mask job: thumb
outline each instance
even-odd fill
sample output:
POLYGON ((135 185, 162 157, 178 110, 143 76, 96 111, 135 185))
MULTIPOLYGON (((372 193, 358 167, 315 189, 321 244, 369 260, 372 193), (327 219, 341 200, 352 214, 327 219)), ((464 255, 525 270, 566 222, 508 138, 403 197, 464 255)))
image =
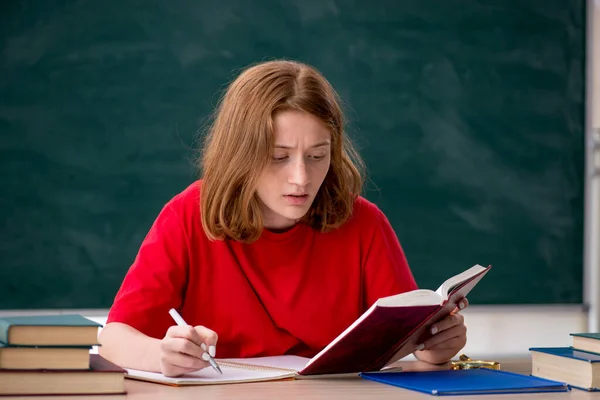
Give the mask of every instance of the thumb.
POLYGON ((466 298, 462 298, 457 302, 457 306, 451 313, 451 315, 453 315, 466 308, 469 304, 468 300, 466 298))

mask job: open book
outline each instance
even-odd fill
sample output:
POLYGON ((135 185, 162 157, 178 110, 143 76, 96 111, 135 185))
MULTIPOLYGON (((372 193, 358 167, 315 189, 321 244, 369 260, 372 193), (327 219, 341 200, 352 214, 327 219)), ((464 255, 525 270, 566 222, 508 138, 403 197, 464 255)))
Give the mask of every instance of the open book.
POLYGON ((352 324, 321 351, 311 359, 289 355, 283 356, 237 359, 225 359, 217 360, 223 372, 222 376, 209 368, 177 378, 168 378, 161 374, 128 369, 127 377, 131 378, 175 385, 210 384, 273 380, 291 378, 297 379, 330 376, 357 376, 361 372, 387 371, 393 363, 414 352, 416 346, 431 336, 428 328, 454 311, 458 306, 458 302, 465 297, 491 268, 475 265, 469 269, 446 280, 436 291, 421 289, 379 299, 352 324))

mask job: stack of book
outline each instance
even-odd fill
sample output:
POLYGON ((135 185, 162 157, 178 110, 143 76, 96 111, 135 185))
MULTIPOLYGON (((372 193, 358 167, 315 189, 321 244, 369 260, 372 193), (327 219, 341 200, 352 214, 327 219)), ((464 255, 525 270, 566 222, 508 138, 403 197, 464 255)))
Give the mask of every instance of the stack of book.
POLYGON ((125 370, 113 364, 96 354, 90 354, 90 350, 97 342, 99 324, 76 314, 63 315, 33 316, 20 316, 0 318, 0 395, 107 394, 125 394, 124 386, 125 370))
POLYGON ((590 391, 596 391, 600 390, 600 333, 571 333, 572 345, 567 347, 535 347, 529 349, 532 359, 532 375, 539 377, 567 383, 573 387, 590 391))

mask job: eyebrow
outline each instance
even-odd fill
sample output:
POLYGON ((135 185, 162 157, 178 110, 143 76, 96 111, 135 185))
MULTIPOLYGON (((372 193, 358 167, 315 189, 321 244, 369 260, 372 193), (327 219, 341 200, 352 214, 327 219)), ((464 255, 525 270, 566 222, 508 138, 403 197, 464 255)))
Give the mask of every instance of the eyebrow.
MULTIPOLYGON (((320 142, 310 147, 311 149, 330 145, 330 141, 322 141, 324 142, 320 142)), ((290 146, 288 146, 280 144, 277 144, 273 147, 283 149, 292 149, 296 147, 290 146)))

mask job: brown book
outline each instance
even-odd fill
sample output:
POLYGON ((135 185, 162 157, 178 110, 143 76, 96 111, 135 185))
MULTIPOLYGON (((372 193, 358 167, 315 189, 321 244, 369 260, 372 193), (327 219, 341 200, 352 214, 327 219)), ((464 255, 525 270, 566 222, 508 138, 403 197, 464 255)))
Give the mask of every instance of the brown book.
POLYGON ((83 370, 0 370, 0 395, 66 395, 107 394, 125 394, 124 381, 126 371, 97 354, 90 354, 90 369, 83 370))
POLYGON ((34 347, 14 346, 6 345, 0 342, 0 369, 89 369, 89 356, 90 346, 56 347, 34 347))

